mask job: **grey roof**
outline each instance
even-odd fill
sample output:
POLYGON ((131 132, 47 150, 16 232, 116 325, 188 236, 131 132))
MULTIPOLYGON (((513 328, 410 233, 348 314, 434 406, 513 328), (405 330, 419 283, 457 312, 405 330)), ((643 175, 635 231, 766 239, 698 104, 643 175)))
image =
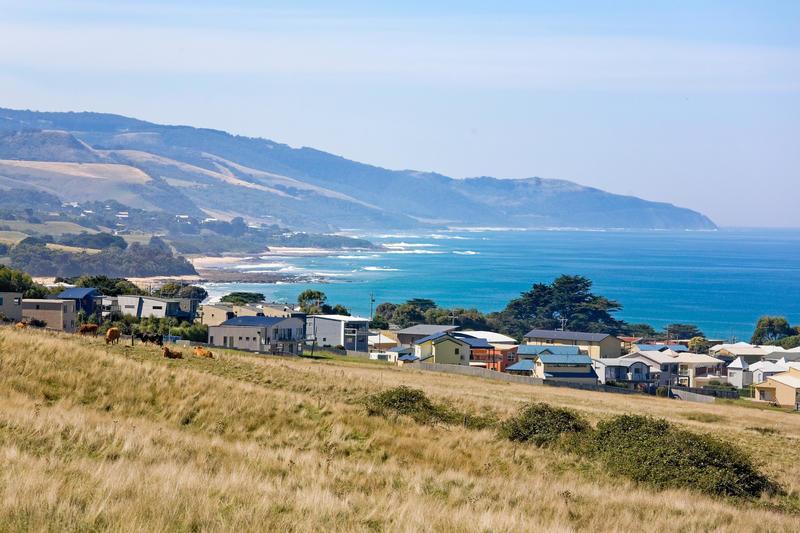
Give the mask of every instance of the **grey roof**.
POLYGON ((271 326, 288 319, 284 317, 247 316, 241 316, 229 319, 220 324, 222 326, 241 326, 262 327, 271 326))
POLYGON ((534 329, 525 334, 524 338, 539 338, 551 340, 560 340, 581 341, 598 342, 611 335, 604 333, 593 333, 551 330, 542 330, 534 329))
POLYGON ((594 362, 601 364, 605 366, 614 366, 625 367, 627 368, 637 363, 643 364, 649 367, 650 365, 645 361, 640 359, 632 358, 601 358, 599 359, 595 359, 594 362))
POLYGON ((457 326, 445 325, 438 325, 420 324, 399 330, 395 333, 402 334, 407 334, 424 335, 428 336, 436 333, 447 332, 457 329, 457 326))

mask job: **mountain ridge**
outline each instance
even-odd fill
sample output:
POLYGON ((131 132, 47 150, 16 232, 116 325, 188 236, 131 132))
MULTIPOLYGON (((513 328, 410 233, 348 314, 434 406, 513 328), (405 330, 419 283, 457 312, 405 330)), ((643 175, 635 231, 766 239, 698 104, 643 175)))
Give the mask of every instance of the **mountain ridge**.
MULTIPOLYGON (((89 112, 41 112, 0 108, 0 187, 18 186, 22 181, 39 190, 54 191, 65 200, 100 199, 91 188, 79 188, 73 171, 69 189, 59 191, 64 169, 56 166, 50 174, 40 165, 12 165, 8 161, 37 161, 54 163, 106 163, 135 168, 152 178, 149 182, 132 184, 106 179, 96 193, 141 197, 140 205, 172 212, 212 213, 243 217, 258 222, 281 223, 297 229, 321 230, 356 229, 408 229, 421 226, 499 226, 529 228, 553 227, 647 229, 716 229, 714 223, 702 213, 670 204, 610 193, 567 180, 538 178, 504 179, 486 176, 458 179, 433 172, 386 169, 308 147, 295 148, 267 139, 235 135, 220 130, 179 125, 162 125, 120 115, 89 112)), ((93 183, 100 183, 104 176, 92 176, 93 183)))

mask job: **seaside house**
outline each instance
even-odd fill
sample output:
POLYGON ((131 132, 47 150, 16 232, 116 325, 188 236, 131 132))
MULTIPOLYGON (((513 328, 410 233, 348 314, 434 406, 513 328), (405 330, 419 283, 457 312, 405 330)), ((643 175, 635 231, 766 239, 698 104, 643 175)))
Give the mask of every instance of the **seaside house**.
POLYGON ((567 345, 578 346, 582 353, 596 359, 603 358, 619 357, 622 353, 622 342, 616 337, 610 334, 577 332, 554 330, 542 330, 534 329, 525 334, 524 339, 527 345, 567 345))
POLYGON ((102 307, 102 302, 103 294, 96 288, 71 287, 64 290, 55 296, 55 299, 66 300, 72 300, 75 304, 75 310, 77 314, 82 311, 87 315, 91 315, 99 312, 102 307))
POLYGON ((419 324, 413 326, 395 331, 398 343, 402 345, 409 346, 413 345, 416 341, 435 334, 445 332, 450 332, 459 328, 452 325, 419 324))
POLYGON ((682 344, 635 344, 632 351, 640 352, 651 351, 660 351, 662 352, 668 350, 678 353, 688 352, 689 351, 688 347, 682 344))
POLYGON ((460 331, 452 333, 462 338, 470 338, 477 339, 486 343, 485 347, 475 343, 471 344, 471 366, 480 366, 497 371, 504 371, 506 367, 512 364, 516 361, 516 356, 517 344, 516 340, 508 336, 494 332, 484 331, 460 331))
POLYGON ((359 352, 368 352, 368 342, 369 332, 368 327, 370 319, 356 316, 336 315, 307 315, 306 320, 306 335, 308 341, 313 342, 322 347, 341 347, 345 350, 359 352))
POLYGON ((517 357, 519 360, 528 359, 535 359, 540 355, 544 354, 553 355, 581 355, 581 350, 579 346, 559 345, 521 345, 517 347, 517 357))
POLYGON ((413 349, 408 347, 397 346, 393 346, 384 351, 374 351, 370 352, 370 359, 374 360, 385 361, 391 363, 398 364, 399 357, 406 356, 413 356, 413 349))
POLYGON ((679 364, 676 358, 678 354, 668 350, 663 352, 657 351, 639 352, 635 352, 622 356, 622 359, 629 359, 641 360, 649 364, 651 377, 658 386, 669 386, 677 384, 679 369, 679 364))
POLYGON ((235 317, 236 315, 233 309, 233 305, 222 303, 215 303, 211 304, 205 304, 201 306, 200 315, 200 320, 203 325, 209 326, 217 326, 230 319, 235 317))
POLYGON ((247 316, 231 318, 219 325, 209 327, 208 338, 208 345, 265 353, 278 354, 302 354, 304 340, 304 324, 301 319, 294 317, 279 317, 247 316))
POLYGON ((723 371, 724 367, 724 361, 704 354, 684 353, 679 353, 675 358, 678 363, 678 385, 684 385, 688 387, 698 387, 708 383, 710 380, 718 380, 725 381, 727 378, 723 371))
POLYGON ((737 388, 740 389, 751 386, 753 382, 753 374, 749 369, 748 363, 742 357, 738 357, 727 366, 728 383, 737 388))
MULTIPOLYGON (((414 355, 422 362, 443 364, 464 365, 469 365, 471 354, 471 345, 468 339, 464 338, 460 338, 446 332, 440 332, 417 340, 413 345, 414 351, 414 355)), ((470 339, 475 341, 478 339, 470 339)))
POLYGON ((122 314, 132 316, 139 318, 162 318, 171 317, 182 320, 193 321, 195 315, 194 311, 196 307, 191 302, 196 300, 173 298, 163 298, 152 296, 130 295, 119 295, 117 298, 117 306, 122 314))
POLYGON ((783 407, 789 407, 800 411, 800 369, 794 368, 790 368, 788 371, 769 376, 765 382, 754 385, 756 393, 755 400, 762 401, 773 403, 783 407))
POLYGON ((22 318, 22 293, 14 292, 0 292, 0 322, 4 321, 19 322, 22 318))
POLYGON ((71 299, 22 299, 22 319, 25 321, 38 320, 44 322, 46 328, 62 331, 70 333, 75 332, 77 328, 77 314, 75 301, 71 299))
POLYGON ((597 374, 600 383, 605 384, 609 382, 629 383, 632 384, 649 383, 652 378, 650 372, 650 364, 647 360, 635 358, 612 358, 594 359, 592 364, 597 374))
POLYGON ((751 374, 753 384, 758 384, 766 381, 769 377, 789 370, 788 364, 762 360, 749 365, 749 370, 751 374))
POLYGON ((592 384, 597 384, 598 377, 592 365, 592 358, 587 355, 569 355, 541 354, 535 360, 535 369, 533 375, 548 381, 562 381, 575 383, 592 384))
POLYGON ((369 352, 384 352, 393 347, 397 346, 397 340, 381 333, 370 334, 368 338, 369 352))
POLYGON ((749 365, 768 357, 773 354, 777 353, 779 358, 781 353, 785 352, 784 348, 777 346, 754 345, 744 342, 729 344, 720 344, 712 346, 709 350, 709 355, 720 359, 732 361, 738 357, 743 358, 749 365))
POLYGON ((644 340, 643 337, 623 336, 618 336, 622 344, 622 348, 625 353, 630 353, 631 351, 635 351, 634 345, 640 343, 644 340))
POLYGON ((536 368, 536 363, 535 359, 521 359, 513 364, 506 367, 505 372, 512 374, 527 376, 533 376, 535 372, 536 368))

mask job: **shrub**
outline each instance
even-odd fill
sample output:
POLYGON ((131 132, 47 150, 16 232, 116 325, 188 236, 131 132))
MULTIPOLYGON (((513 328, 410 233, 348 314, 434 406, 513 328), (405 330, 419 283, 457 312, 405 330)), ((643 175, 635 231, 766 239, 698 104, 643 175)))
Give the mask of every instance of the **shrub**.
POLYGON ((708 435, 698 434, 676 428, 664 420, 634 415, 622 415, 600 423, 590 439, 590 452, 602 461, 610 472, 661 488, 689 488, 716 495, 744 497, 756 497, 765 492, 776 492, 780 488, 765 475, 759 472, 746 452, 734 445, 708 435))
POLYGON ((504 422, 501 427, 500 432, 503 437, 516 442, 531 442, 540 447, 552 444, 565 434, 583 433, 590 429, 588 422, 572 410, 555 407, 545 403, 533 403, 524 407, 520 413, 504 422))
POLYGON ((473 429, 481 429, 493 426, 496 420, 489 416, 478 416, 461 412, 445 405, 432 402, 423 391, 405 386, 399 386, 394 388, 371 395, 365 398, 364 403, 370 416, 387 416, 391 414, 407 416, 420 424, 432 424, 441 423, 453 425, 460 424, 473 429))
POLYGON ((661 397, 668 397, 669 395, 669 389, 665 386, 660 386, 656 388, 656 396, 661 397))

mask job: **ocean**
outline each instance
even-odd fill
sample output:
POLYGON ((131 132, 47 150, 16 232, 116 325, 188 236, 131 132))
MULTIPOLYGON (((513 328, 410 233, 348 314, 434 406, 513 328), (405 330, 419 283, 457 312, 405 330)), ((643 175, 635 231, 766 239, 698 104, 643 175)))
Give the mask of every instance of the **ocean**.
POLYGON ((262 291, 271 301, 295 301, 297 294, 308 287, 325 291, 330 304, 342 303, 355 315, 369 315, 371 293, 377 303, 387 301, 399 303, 412 298, 431 298, 441 306, 474 307, 484 312, 502 309, 508 301, 538 282, 550 282, 560 274, 583 275, 594 281, 594 292, 619 301, 624 308, 615 316, 632 323, 646 322, 657 328, 676 322, 697 324, 709 338, 749 340, 756 320, 764 314, 785 315, 792 324, 800 324, 800 229, 726 229, 715 231, 583 231, 561 230, 521 231, 496 229, 406 234, 358 234, 388 248, 385 252, 343 252, 325 256, 267 256, 245 268, 249 271, 262 270, 300 274, 327 281, 288 284, 217 283, 204 285, 214 299, 233 291, 262 291))

